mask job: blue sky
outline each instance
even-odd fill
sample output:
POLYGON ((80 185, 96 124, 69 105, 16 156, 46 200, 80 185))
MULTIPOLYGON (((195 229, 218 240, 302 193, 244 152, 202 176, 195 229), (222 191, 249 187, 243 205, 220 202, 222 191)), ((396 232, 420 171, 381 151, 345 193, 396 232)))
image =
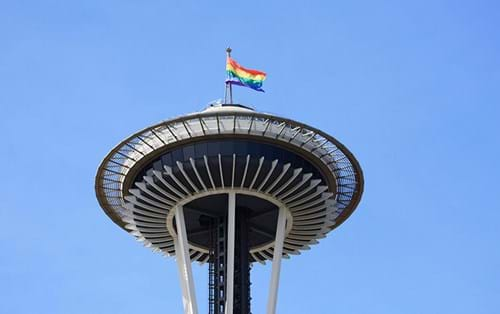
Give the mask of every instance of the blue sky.
MULTIPOLYGON (((182 313, 180 289, 174 260, 151 253, 112 223, 98 207, 93 188, 95 171, 103 157, 121 139, 142 128, 165 119, 202 109, 208 102, 223 97, 225 47, 232 45, 234 58, 246 66, 266 70, 265 95, 237 87, 235 100, 255 106, 258 110, 296 119, 317 127, 335 136, 357 156, 365 173, 365 194, 359 207, 349 220, 312 250, 283 263, 278 312, 290 314, 319 313, 379 314, 446 313, 495 313, 500 307, 500 194, 498 185, 500 144, 500 7, 497 1, 231 1, 27 1, 3 1, 0 10, 0 116, 2 179, 0 183, 0 313, 182 313)), ((264 313, 269 267, 254 267, 253 313, 264 313)), ((201 312, 207 312, 206 268, 194 266, 201 312)))

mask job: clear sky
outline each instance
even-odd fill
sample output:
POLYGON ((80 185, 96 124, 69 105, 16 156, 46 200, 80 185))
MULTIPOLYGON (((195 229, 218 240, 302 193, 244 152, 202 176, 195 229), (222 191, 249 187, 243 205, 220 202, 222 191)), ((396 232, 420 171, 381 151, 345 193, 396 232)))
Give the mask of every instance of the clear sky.
MULTIPOLYGON (((94 175, 103 156, 122 139, 149 124, 202 109, 208 102, 223 97, 225 48, 231 44, 234 58, 244 65, 268 72, 264 94, 236 87, 235 99, 264 111, 299 120, 322 129, 340 140, 356 155, 364 171, 366 183, 363 201, 350 219, 311 250, 283 263, 278 313, 420 314, 425 313, 498 313, 500 306, 500 194, 498 181, 500 146, 500 8, 498 1, 231 1, 116 1, 17 0, 2 2, 0 10, 0 131, 3 136, 0 152, 0 313, 182 313, 182 305, 175 261, 150 252, 110 221, 101 210, 94 195, 94 175)), ((254 284, 253 313, 264 313, 270 267, 255 266, 252 273, 254 284)), ((206 268, 194 265, 201 314, 207 311, 206 268)))

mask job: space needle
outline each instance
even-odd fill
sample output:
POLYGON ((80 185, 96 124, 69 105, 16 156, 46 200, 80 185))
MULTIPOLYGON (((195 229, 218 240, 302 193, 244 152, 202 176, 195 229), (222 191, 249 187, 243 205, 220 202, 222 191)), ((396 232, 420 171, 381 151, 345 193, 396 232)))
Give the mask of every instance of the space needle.
POLYGON ((115 223, 154 251, 176 258, 185 314, 198 314, 198 308, 191 262, 207 263, 209 275, 209 314, 251 314, 250 276, 252 264, 270 262, 272 267, 266 313, 276 313, 279 282, 282 259, 292 257, 310 249, 351 215, 359 203, 363 190, 363 177, 361 168, 352 153, 335 138, 320 130, 300 122, 274 115, 259 112, 247 106, 232 103, 232 85, 242 85, 259 90, 266 75, 262 72, 243 68, 232 59, 228 52, 228 78, 224 103, 212 104, 202 111, 167 120, 148 127, 126 138, 111 150, 101 163, 96 174, 95 191, 100 206, 115 223))

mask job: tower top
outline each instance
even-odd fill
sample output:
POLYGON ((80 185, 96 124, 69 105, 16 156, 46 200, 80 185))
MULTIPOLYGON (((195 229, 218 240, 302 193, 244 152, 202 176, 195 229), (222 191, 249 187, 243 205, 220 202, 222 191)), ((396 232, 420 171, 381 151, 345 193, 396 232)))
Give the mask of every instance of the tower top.
POLYGON ((215 112, 234 111, 255 111, 255 109, 250 106, 241 104, 223 104, 217 103, 215 104, 211 104, 206 107, 202 112, 215 112))
MULTIPOLYGON (((174 247, 170 242, 176 231, 165 221, 158 222, 158 217, 151 217, 147 223, 156 222, 155 228, 165 235, 160 244, 136 212, 142 201, 147 202, 149 207, 164 203, 168 205, 164 210, 167 217, 172 212, 170 207, 185 199, 194 200, 201 193, 214 194, 228 188, 253 195, 285 204, 291 215, 298 211, 307 211, 288 225, 285 247, 287 254, 298 254, 344 222, 358 206, 363 190, 363 174, 360 166, 351 152, 335 138, 320 130, 294 120, 255 111, 249 108, 232 104, 213 105, 202 111, 174 118, 146 128, 127 138, 115 147, 105 158, 98 169, 95 188, 100 205, 115 223, 143 241, 148 246, 169 255, 175 255, 174 247), (152 204, 148 198, 158 193, 150 190, 153 185, 171 179, 168 183, 176 189, 165 186, 161 187, 169 196, 159 195, 152 204), (288 236, 288 232, 301 235, 299 239, 292 235, 288 236), (180 181, 186 190, 182 189, 173 177, 180 181), (310 231, 303 235, 304 228, 310 231), (288 190, 297 185, 294 190, 288 190)), ((255 261, 261 262, 271 259, 272 253, 266 245, 254 247, 255 261)), ((195 260, 205 263, 207 256, 201 240, 198 246, 194 242, 191 248, 196 254, 195 260)))

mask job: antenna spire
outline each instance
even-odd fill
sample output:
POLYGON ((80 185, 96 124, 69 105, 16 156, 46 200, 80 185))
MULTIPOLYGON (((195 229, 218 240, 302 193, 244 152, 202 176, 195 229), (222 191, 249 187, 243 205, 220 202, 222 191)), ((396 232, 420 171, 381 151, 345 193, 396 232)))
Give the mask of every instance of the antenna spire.
MULTIPOLYGON (((233 103, 232 92, 232 85, 230 81, 229 80, 229 76, 225 83, 225 91, 224 104, 228 104, 228 100, 229 101, 229 105, 233 103)), ((232 50, 229 46, 226 50, 227 55, 227 59, 230 59, 232 50)))

